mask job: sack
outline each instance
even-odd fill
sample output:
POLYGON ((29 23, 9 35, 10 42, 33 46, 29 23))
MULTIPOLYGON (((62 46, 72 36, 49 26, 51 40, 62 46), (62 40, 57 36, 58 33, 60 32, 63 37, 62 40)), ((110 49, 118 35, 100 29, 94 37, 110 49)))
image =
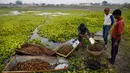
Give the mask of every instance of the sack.
POLYGON ((84 64, 88 66, 87 67, 94 70, 102 68, 101 67, 101 63, 99 61, 95 60, 87 60, 89 61, 85 62, 87 64, 84 64))

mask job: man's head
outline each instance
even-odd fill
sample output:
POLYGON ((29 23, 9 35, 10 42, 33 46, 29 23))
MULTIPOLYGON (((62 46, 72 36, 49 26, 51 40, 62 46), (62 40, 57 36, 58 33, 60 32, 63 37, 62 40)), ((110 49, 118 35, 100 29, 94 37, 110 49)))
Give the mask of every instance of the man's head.
POLYGON ((80 29, 83 30, 85 30, 85 24, 83 23, 80 24, 80 29))
POLYGON ((108 15, 110 11, 110 8, 105 8, 104 11, 105 14, 108 15))
POLYGON ((122 13, 120 9, 117 9, 113 11, 113 15, 115 19, 119 19, 120 18, 122 13))

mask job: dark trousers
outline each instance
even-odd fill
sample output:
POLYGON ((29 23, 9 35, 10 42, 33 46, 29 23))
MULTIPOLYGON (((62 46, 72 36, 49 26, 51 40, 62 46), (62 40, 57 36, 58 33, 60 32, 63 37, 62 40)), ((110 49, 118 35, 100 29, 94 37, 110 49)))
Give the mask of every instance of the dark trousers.
POLYGON ((110 28, 110 26, 108 25, 104 25, 103 28, 103 37, 105 44, 106 46, 107 44, 108 39, 108 35, 110 28))
POLYGON ((81 43, 83 41, 83 37, 79 35, 78 38, 78 39, 81 43))
POLYGON ((113 44, 116 42, 116 39, 112 37, 111 42, 112 40, 112 44, 111 55, 110 63, 113 64, 115 63, 116 56, 118 52, 118 48, 119 46, 120 40, 117 41, 117 45, 113 44))

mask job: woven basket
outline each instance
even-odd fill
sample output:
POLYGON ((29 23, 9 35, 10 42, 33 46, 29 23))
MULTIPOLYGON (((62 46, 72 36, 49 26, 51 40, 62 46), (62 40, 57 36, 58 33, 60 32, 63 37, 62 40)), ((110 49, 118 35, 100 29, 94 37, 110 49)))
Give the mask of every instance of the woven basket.
POLYGON ((96 51, 91 51, 88 49, 88 45, 87 47, 87 52, 92 55, 94 56, 98 56, 106 52, 107 51, 103 49, 103 50, 96 52, 98 51, 94 52, 96 51))
POLYGON ((90 54, 94 56, 98 56, 104 53, 106 51, 104 50, 98 52, 90 51, 87 47, 87 52, 90 54))

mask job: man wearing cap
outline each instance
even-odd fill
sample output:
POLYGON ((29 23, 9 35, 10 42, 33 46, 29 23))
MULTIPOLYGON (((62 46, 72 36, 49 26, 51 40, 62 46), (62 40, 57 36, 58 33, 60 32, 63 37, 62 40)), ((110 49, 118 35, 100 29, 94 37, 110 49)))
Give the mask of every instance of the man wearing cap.
POLYGON ((104 19, 103 32, 103 37, 105 45, 105 49, 109 48, 108 47, 107 43, 108 39, 108 34, 111 27, 114 23, 114 18, 112 14, 108 12, 110 12, 110 9, 109 8, 105 8, 104 11, 105 15, 104 19))

